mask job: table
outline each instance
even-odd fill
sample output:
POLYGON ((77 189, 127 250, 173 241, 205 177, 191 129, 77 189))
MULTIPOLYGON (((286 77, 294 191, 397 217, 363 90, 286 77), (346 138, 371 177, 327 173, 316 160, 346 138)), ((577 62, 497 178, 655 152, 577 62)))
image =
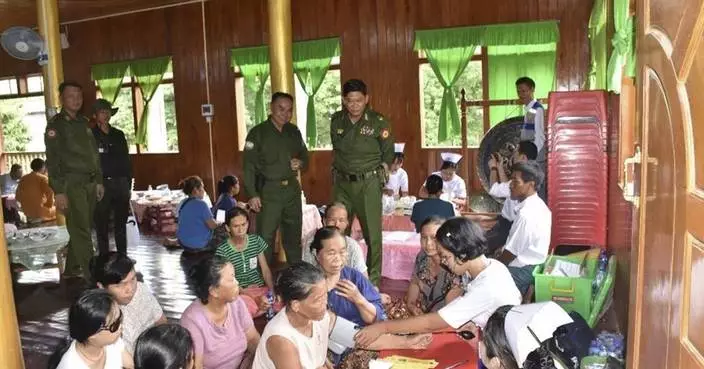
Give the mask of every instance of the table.
MULTIPOLYGON (((167 194, 163 191, 132 191, 132 197, 130 201, 131 208, 138 223, 142 223, 145 219, 145 214, 148 208, 151 207, 166 208, 172 211, 175 218, 178 216, 178 206, 185 196, 181 190, 172 190, 167 194), (165 194, 159 198, 155 199, 149 197, 155 196, 159 196, 159 194, 165 194)), ((203 199, 210 209, 212 207, 212 203, 207 193, 206 193, 203 199)))
MULTIPOLYGON (((414 232, 400 231, 383 231, 382 236, 382 277, 397 280, 410 280, 413 273, 416 255, 421 251, 420 239, 420 235, 414 232)), ((363 238, 359 242, 366 259, 367 251, 367 246, 363 238)))
POLYGON ((380 358, 396 355, 420 359, 435 360, 438 364, 435 369, 444 369, 456 363, 467 360, 467 362, 454 368, 457 369, 476 369, 478 366, 477 340, 465 341, 454 333, 434 333, 432 343, 424 350, 382 350, 379 354, 380 358))
POLYGON ((35 241, 28 237, 24 237, 20 239, 13 238, 11 234, 7 235, 8 252, 12 263, 20 264, 31 270, 36 270, 43 269, 46 264, 61 264, 63 258, 59 256, 60 250, 68 244, 69 236, 65 226, 50 226, 20 230, 16 232, 25 236, 47 231, 55 234, 43 240, 35 241))
MULTIPOLYGON (((410 220, 410 216, 390 214, 390 215, 382 215, 382 231, 398 231, 415 232, 415 224, 410 220)), ((361 225, 356 217, 351 228, 351 237, 357 240, 363 240, 363 235, 361 225)))

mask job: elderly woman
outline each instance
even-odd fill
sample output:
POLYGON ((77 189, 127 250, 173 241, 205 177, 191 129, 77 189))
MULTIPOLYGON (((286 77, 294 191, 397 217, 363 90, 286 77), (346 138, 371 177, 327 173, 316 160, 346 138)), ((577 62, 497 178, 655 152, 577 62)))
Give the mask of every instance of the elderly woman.
POLYGON ((134 357, 135 369, 193 369, 193 342, 189 331, 181 326, 176 324, 166 324, 150 328, 143 332, 137 340, 134 357))
MULTIPOLYGON (((328 290, 324 274, 317 268, 309 263, 297 262, 281 272, 276 283, 276 289, 285 306, 266 326, 256 351, 253 365, 254 369, 294 368, 315 369, 331 368, 331 364, 326 358, 329 345, 334 342, 329 340, 336 324, 354 324, 328 310, 328 290)), ((382 335, 369 344, 368 348, 372 350, 402 348, 425 348, 429 342, 429 336, 398 336, 382 335)), ((352 342, 352 334, 342 339, 352 342)), ((336 342, 339 346, 342 342, 336 342)))
POLYGON ((450 328, 457 329, 466 325, 473 327, 483 327, 491 314, 500 306, 521 304, 521 296, 506 266, 496 260, 486 258, 484 254, 488 250, 483 230, 474 222, 465 218, 459 217, 447 220, 437 231, 436 236, 439 245, 438 250, 442 264, 453 273, 457 275, 467 275, 472 279, 464 286, 465 293, 436 312, 432 312, 407 319, 382 321, 365 327, 354 337, 360 347, 366 347, 383 333, 426 333, 450 328))
POLYGON ((453 274, 443 268, 436 238, 436 233, 445 220, 439 217, 429 217, 420 226, 422 252, 417 255, 412 279, 404 301, 409 312, 414 315, 421 315, 428 312, 434 312, 448 304, 462 294, 461 277, 453 274))
POLYGON ((190 278, 198 298, 185 310, 181 318, 181 325, 188 329, 193 339, 195 369, 244 368, 249 368, 247 353, 253 353, 259 341, 259 336, 245 302, 239 296, 239 287, 233 266, 223 258, 215 256, 203 260, 193 268, 190 274, 190 278))

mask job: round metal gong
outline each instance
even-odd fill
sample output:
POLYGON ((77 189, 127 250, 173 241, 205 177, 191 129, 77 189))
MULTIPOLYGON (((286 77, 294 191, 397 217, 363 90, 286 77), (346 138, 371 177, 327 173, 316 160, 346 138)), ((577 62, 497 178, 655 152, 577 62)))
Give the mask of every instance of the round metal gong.
MULTIPOLYGON (((491 155, 497 152, 502 156, 510 159, 517 148, 520 141, 520 136, 521 128, 524 119, 523 116, 519 116, 509 118, 499 123, 490 129, 484 136, 479 147, 477 166, 476 170, 484 189, 488 194, 490 187, 490 173, 489 162, 491 155)), ((504 165, 505 171, 510 178, 511 172, 511 160, 505 160, 504 165)), ((503 203, 504 198, 494 198, 498 203, 503 203)))

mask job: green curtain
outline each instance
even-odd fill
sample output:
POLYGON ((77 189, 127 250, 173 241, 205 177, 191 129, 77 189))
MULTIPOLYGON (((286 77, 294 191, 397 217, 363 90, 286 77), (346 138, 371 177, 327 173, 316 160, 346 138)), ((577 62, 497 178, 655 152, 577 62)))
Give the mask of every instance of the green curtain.
POLYGON ((126 73, 129 66, 129 62, 116 62, 118 63, 113 63, 94 65, 91 68, 92 79, 97 83, 103 98, 113 104, 118 96, 126 73))
POLYGON ((239 67, 241 73, 244 79, 244 85, 255 93, 255 112, 254 116, 256 124, 264 121, 267 117, 264 100, 264 90, 266 82, 269 77, 269 55, 267 46, 251 47, 231 49, 231 67, 239 67))
POLYGON ((323 82, 333 57, 340 55, 339 41, 336 37, 328 39, 314 40, 294 43, 292 51, 293 55, 293 65, 294 71, 303 89, 308 97, 306 117, 306 134, 307 142, 310 147, 317 147, 317 128, 315 104, 314 97, 323 82))
MULTIPOLYGON (((555 81, 556 45, 554 44, 533 45, 505 46, 488 46, 488 71, 489 99, 494 100, 510 100, 516 98, 516 92, 515 81, 522 76, 528 76, 536 82, 536 87, 534 96, 538 99, 547 97, 550 91, 554 90, 555 81)), ((490 121, 491 127, 510 117, 524 115, 521 105, 512 105, 510 106, 490 106, 490 121)))
POLYGON ((129 68, 141 91, 144 108, 140 117, 135 138, 135 142, 140 145, 145 145, 147 140, 147 132, 149 104, 161 82, 171 62, 171 57, 161 57, 157 58, 133 61, 129 63, 129 68))
POLYGON ((625 66, 627 76, 634 76, 633 64, 632 60, 633 52, 634 24, 634 17, 629 15, 629 0, 614 0, 613 9, 614 26, 615 30, 612 40, 613 50, 609 61, 607 74, 608 78, 608 90, 613 92, 620 93, 621 82, 625 66))
POLYGON ((591 63, 588 78, 588 89, 592 90, 603 89, 607 89, 607 36, 606 32, 607 10, 607 0, 595 0, 589 22, 588 36, 590 40, 591 58, 591 63))

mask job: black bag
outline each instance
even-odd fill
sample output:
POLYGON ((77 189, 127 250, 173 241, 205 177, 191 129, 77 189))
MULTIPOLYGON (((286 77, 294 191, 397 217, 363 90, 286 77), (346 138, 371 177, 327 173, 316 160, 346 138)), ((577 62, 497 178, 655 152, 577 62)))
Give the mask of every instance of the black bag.
POLYGON ((572 369, 579 369, 580 363, 583 357, 588 356, 591 342, 595 339, 595 335, 585 320, 579 313, 573 312, 568 314, 574 321, 557 328, 553 334, 553 338, 546 341, 547 347, 554 359, 559 361, 565 368, 572 369))

